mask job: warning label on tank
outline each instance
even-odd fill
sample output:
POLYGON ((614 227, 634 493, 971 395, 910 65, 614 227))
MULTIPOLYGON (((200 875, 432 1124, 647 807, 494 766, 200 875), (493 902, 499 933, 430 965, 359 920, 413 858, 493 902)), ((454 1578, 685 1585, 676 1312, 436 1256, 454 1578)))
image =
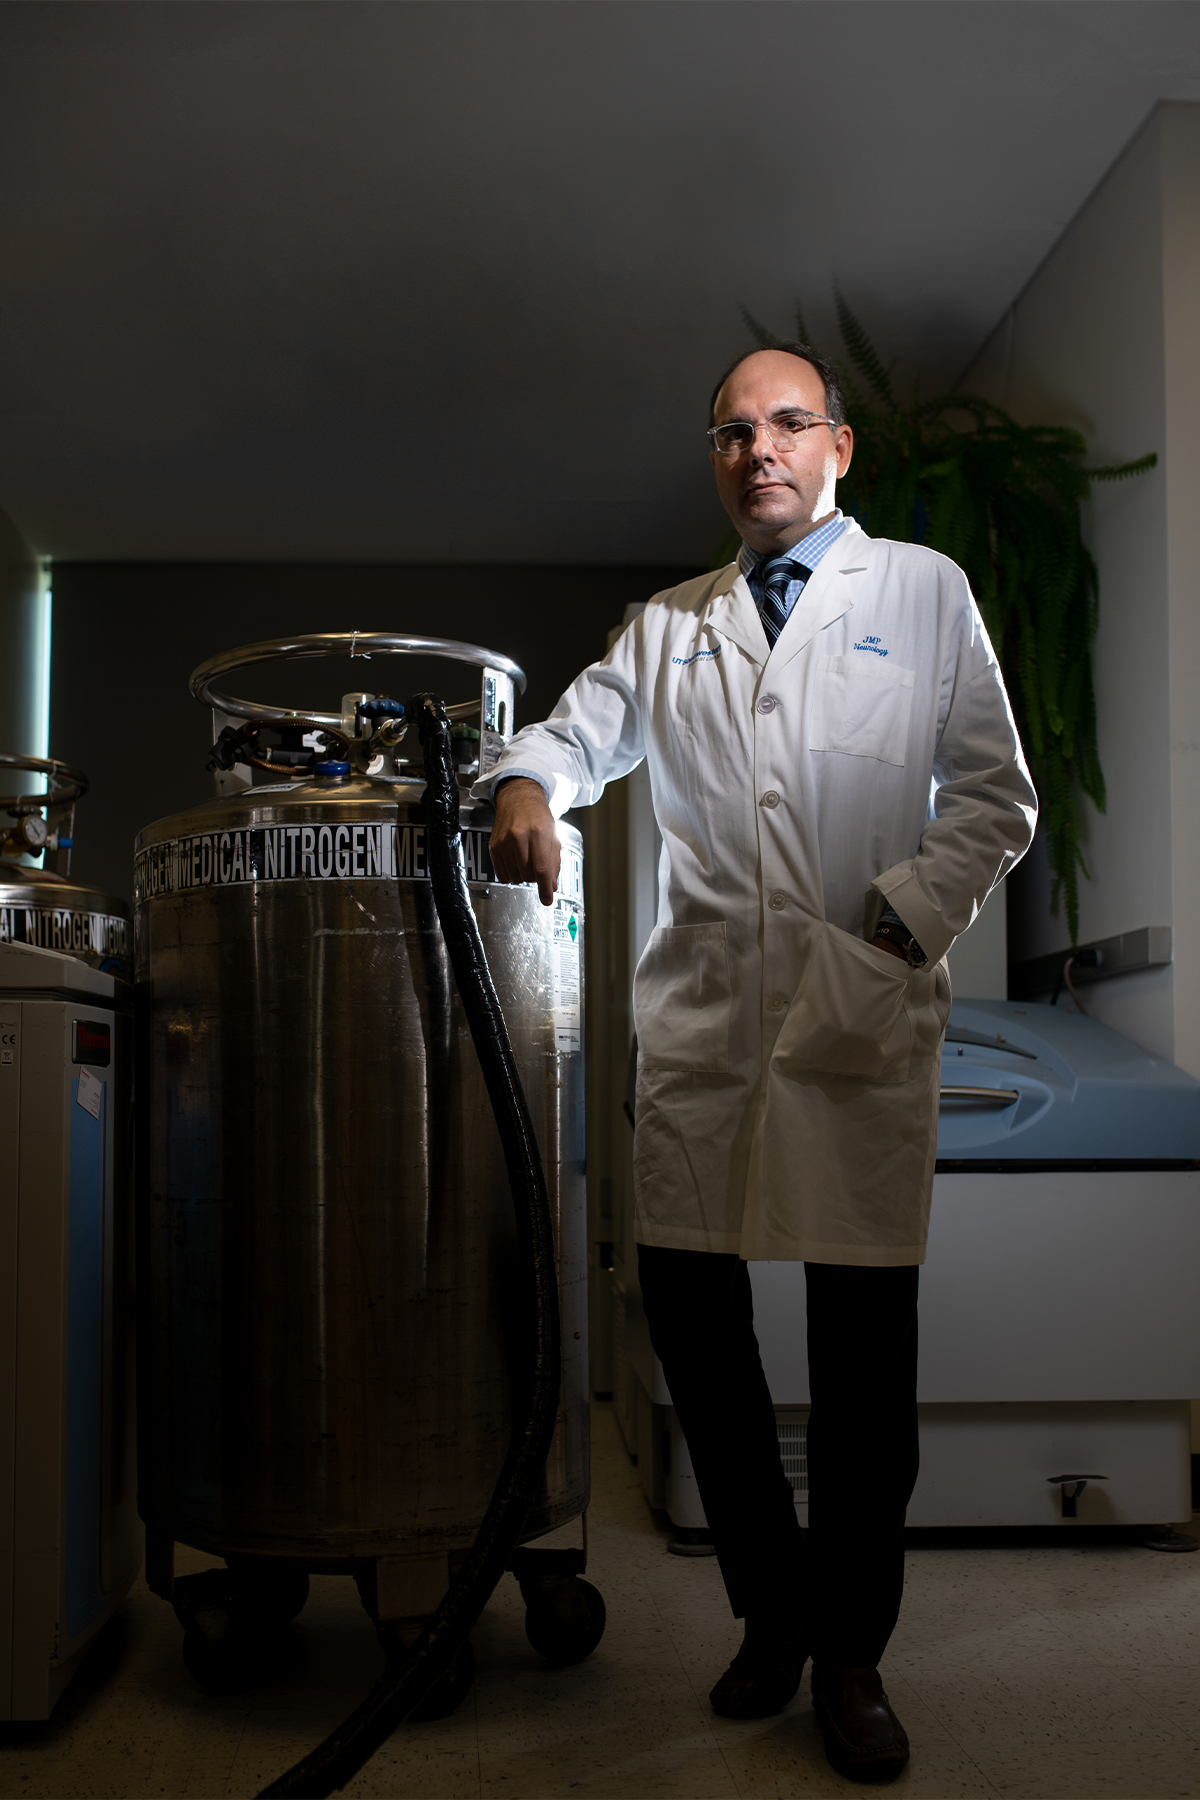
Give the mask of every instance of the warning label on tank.
MULTIPOLYGON (((429 879, 424 826, 375 823, 254 827, 169 840, 139 851, 135 860, 135 896, 138 901, 199 888, 294 880, 403 879, 429 879)), ((488 846, 489 831, 468 829, 461 833, 467 880, 489 884, 496 880, 488 846)), ((569 858, 565 845, 560 893, 582 902, 582 860, 576 850, 569 858)))
POLYGON ((581 1047, 580 923, 575 906, 560 897, 554 905, 550 971, 551 998, 556 1051, 578 1051, 581 1047))
POLYGON ((578 845, 564 840, 560 845, 560 866, 558 887, 557 891, 560 897, 582 903, 584 898, 582 850, 578 845))

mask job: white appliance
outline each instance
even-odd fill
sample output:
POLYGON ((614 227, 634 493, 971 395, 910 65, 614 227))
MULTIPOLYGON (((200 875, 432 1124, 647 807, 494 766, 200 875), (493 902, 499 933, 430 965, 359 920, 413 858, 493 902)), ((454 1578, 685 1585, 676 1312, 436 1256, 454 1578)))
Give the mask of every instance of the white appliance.
POLYGON ((130 1587, 140 1562, 141 1534, 136 1511, 134 1373, 129 1185, 129 1082, 126 983, 71 956, 18 943, 0 943, 0 1721, 45 1719, 92 1639, 130 1587))
MULTIPOLYGON (((999 1001, 965 1001, 953 1007, 942 1064, 942 1103, 928 1260, 921 1275, 919 1385, 921 1472, 907 1517, 911 1527, 1161 1525, 1190 1517, 1190 1397, 1200 1392, 1200 1310, 1195 1303, 1195 1271, 1200 1265, 1200 1083, 1096 1021, 1053 1008, 999 1001)), ((701 1528, 704 1516, 662 1374, 650 1348, 630 1258, 623 1283, 624 1316, 614 1337, 624 1344, 637 1403, 637 1452, 648 1495, 680 1527, 701 1528)), ((803 1444, 808 1402, 803 1266, 789 1263, 752 1264, 756 1327, 802 1520, 808 1509, 803 1444)))

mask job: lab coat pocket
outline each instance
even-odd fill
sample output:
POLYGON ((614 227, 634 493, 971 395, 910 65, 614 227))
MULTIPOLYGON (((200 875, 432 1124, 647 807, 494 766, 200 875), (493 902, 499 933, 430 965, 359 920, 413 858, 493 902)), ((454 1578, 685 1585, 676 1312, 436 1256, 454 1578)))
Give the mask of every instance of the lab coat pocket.
POLYGON ((640 1058, 647 1067, 684 1071, 726 1073, 729 1069, 729 1040, 731 1005, 731 986, 725 923, 716 923, 654 930, 638 964, 633 984, 633 1008, 640 1058))
POLYGON ((907 1077, 914 1044, 913 973, 902 960, 826 923, 815 934, 805 971, 776 1042, 773 1064, 784 1075, 803 1076, 818 1074, 853 1076, 884 1084, 903 1082, 907 1077))
POLYGON ((821 656, 818 660, 809 738, 809 751, 836 752, 869 758, 904 767, 915 673, 865 652, 844 656, 821 656))

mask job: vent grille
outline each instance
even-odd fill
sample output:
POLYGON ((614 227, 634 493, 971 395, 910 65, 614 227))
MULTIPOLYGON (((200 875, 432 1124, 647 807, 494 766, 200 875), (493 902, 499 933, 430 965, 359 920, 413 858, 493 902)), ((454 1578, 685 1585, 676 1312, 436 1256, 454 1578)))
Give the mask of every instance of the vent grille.
POLYGON ((780 1453, 784 1471, 797 1498, 807 1498, 808 1490, 807 1449, 807 1418, 777 1417, 777 1429, 780 1453))

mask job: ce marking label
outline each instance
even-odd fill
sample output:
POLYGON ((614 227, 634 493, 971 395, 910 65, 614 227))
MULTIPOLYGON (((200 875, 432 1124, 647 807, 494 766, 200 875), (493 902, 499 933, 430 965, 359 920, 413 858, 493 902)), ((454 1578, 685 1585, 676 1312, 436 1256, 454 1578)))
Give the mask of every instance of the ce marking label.
POLYGON ((0 1066, 10 1066, 14 1064, 15 1056, 15 1048, 18 1042, 18 1034, 15 1028, 4 1027, 0 1031, 0 1066))

